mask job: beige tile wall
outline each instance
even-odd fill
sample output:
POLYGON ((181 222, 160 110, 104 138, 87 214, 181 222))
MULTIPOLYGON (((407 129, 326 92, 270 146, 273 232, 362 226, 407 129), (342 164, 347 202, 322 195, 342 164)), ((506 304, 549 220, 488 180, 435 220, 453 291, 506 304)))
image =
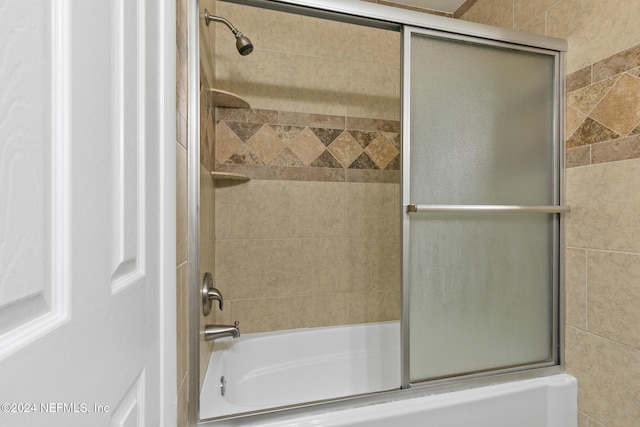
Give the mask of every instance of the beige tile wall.
POLYGON ((241 185, 223 181, 216 186, 216 283, 227 299, 226 321, 239 321, 242 333, 398 319, 400 302, 399 185, 371 183, 268 181, 252 180, 241 185))
POLYGON ((400 37, 399 33, 254 8, 218 1, 216 12, 228 19, 242 32, 251 39, 255 47, 253 53, 244 57, 237 53, 232 33, 222 24, 216 28, 215 84, 218 88, 236 93, 249 101, 253 108, 273 110, 395 120, 399 120, 400 37))
POLYGON ((187 316, 187 282, 188 260, 187 233, 187 108, 187 76, 188 72, 187 63, 187 0, 176 0, 176 127, 177 131, 176 152, 176 215, 177 221, 176 232, 177 236, 176 261, 177 267, 176 278, 177 360, 177 397, 178 427, 184 427, 188 426, 188 389, 187 316))
POLYGON ((640 34, 637 23, 640 12, 640 2, 625 0, 479 0, 460 18, 466 20, 568 39, 569 49, 567 60, 567 71, 571 73, 605 58, 615 53, 636 45, 640 43, 640 34))
MULTIPOLYGON (((241 184, 218 181, 216 189, 216 283, 226 297, 225 322, 239 321, 242 333, 395 319, 399 318, 399 184, 378 178, 378 183, 347 183, 344 170, 340 182, 314 182, 331 180, 324 176, 306 177, 306 182, 299 182, 299 172, 256 179, 241 184), (355 210, 349 205, 356 201, 367 207, 355 210)), ((216 28, 215 86, 233 92, 250 101, 254 115, 267 110, 289 118, 340 117, 343 123, 353 117, 399 121, 400 34, 393 32, 219 2, 215 6, 218 14, 228 19, 253 41, 255 48, 249 56, 243 57, 237 53, 231 33, 223 25, 216 28)), ((256 133, 247 143, 264 158, 269 158, 269 132, 256 133)), ((291 131, 292 126, 326 127, 316 123, 296 121, 282 125, 291 131)), ((305 160, 319 153, 300 153, 305 160)), ((216 151, 225 152, 219 139, 216 151)))
MULTIPOLYGON (((201 24, 199 27, 199 50, 201 69, 200 67, 201 77, 201 82, 208 84, 209 82, 213 82, 215 77, 214 73, 215 69, 214 63, 216 46, 215 45, 216 26, 221 24, 211 22, 208 27, 205 23, 204 19, 201 19, 201 24)), ((211 15, 216 15, 216 0, 200 0, 199 4, 200 12, 200 16, 204 16, 204 11, 207 10, 211 15)))
POLYGON ((587 165, 567 169, 567 202, 573 209, 567 216, 566 281, 566 370, 579 379, 579 427, 625 427, 638 425, 640 417, 640 331, 638 319, 640 311, 640 224, 637 212, 640 207, 640 163, 634 127, 638 125, 638 75, 634 68, 640 65, 638 55, 640 38, 636 17, 640 16, 640 2, 620 0, 479 0, 465 15, 465 19, 565 38, 569 41, 568 70, 572 74, 568 82, 569 110, 567 125, 568 146, 587 154, 587 156, 570 155, 570 166, 587 165))
POLYGON ((430 14, 448 17, 453 17, 453 14, 449 12, 444 12, 421 7, 404 4, 400 2, 391 1, 387 0, 361 0, 364 1, 394 7, 430 14))

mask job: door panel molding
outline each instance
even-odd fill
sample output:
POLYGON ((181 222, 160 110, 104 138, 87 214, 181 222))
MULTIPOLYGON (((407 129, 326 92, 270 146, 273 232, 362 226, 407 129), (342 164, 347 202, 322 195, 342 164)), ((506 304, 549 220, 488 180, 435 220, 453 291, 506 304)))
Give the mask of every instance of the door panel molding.
POLYGON ((111 412, 111 426, 116 427, 145 426, 145 398, 146 388, 145 390, 146 373, 144 368, 132 386, 123 397, 112 412, 110 408, 94 408, 98 410, 103 409, 106 413, 111 412))
POLYGON ((70 143, 69 132, 70 102, 69 53, 69 10, 67 0, 53 0, 21 5, 25 13, 5 17, 2 32, 7 47, 5 55, 11 55, 12 66, 0 70, 3 81, 10 82, 0 102, 0 109, 3 119, 0 123, 0 131, 8 136, 0 153, 0 186, 5 193, 0 215, 0 265, 9 266, 0 276, 0 360, 56 329, 69 318, 69 286, 70 254, 69 239, 70 187, 69 162, 70 143))
POLYGON ((112 80, 112 115, 111 119, 112 145, 112 166, 111 170, 112 202, 112 265, 111 286, 113 295, 139 281, 145 274, 145 202, 145 114, 145 75, 144 49, 144 4, 142 0, 131 1, 117 0, 112 3, 112 50, 111 54, 113 71, 112 80))

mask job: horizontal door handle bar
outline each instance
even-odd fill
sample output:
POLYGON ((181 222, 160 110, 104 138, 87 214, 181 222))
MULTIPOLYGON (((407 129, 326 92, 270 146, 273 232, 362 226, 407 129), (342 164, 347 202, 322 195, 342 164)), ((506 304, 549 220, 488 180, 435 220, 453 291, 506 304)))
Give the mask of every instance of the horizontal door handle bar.
POLYGON ((545 206, 501 205, 420 205, 410 204, 406 206, 407 213, 417 213, 421 212, 434 213, 566 213, 570 211, 570 206, 557 206, 553 205, 545 206))

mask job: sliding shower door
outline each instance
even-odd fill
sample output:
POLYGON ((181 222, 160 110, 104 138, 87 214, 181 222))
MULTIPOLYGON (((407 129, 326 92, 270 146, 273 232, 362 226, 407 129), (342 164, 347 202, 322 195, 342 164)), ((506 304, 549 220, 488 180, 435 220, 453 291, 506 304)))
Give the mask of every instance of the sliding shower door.
POLYGON ((404 384, 443 378, 556 364, 558 260, 560 201, 560 155, 559 84, 560 66, 558 52, 415 29, 404 29, 405 58, 403 194, 404 306, 405 355, 404 384))

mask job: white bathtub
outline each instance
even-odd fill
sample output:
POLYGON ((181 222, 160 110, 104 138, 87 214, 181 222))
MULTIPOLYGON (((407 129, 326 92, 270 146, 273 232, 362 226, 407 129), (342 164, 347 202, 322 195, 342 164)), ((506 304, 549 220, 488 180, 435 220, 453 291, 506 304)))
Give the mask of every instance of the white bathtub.
MULTIPOLYGON (((238 339, 225 339, 217 342, 207 371, 200 398, 200 418, 204 419, 280 406, 398 388, 400 375, 399 346, 399 325, 396 321, 372 324, 308 329, 268 333, 247 334, 238 339), (225 396, 220 394, 220 379, 223 375, 226 380, 225 396)), ((574 377, 563 374, 439 394, 401 399, 389 402, 319 414, 259 425, 270 426, 287 426, 420 427, 424 426, 445 427, 577 427, 577 386, 574 377)))
POLYGON ((206 418, 281 406, 399 388, 400 384, 400 335, 399 322, 382 322, 377 323, 250 334, 246 334, 237 339, 226 338, 216 341, 200 395, 200 417, 206 418), (224 375, 226 382, 225 396, 220 394, 220 381, 224 375))

